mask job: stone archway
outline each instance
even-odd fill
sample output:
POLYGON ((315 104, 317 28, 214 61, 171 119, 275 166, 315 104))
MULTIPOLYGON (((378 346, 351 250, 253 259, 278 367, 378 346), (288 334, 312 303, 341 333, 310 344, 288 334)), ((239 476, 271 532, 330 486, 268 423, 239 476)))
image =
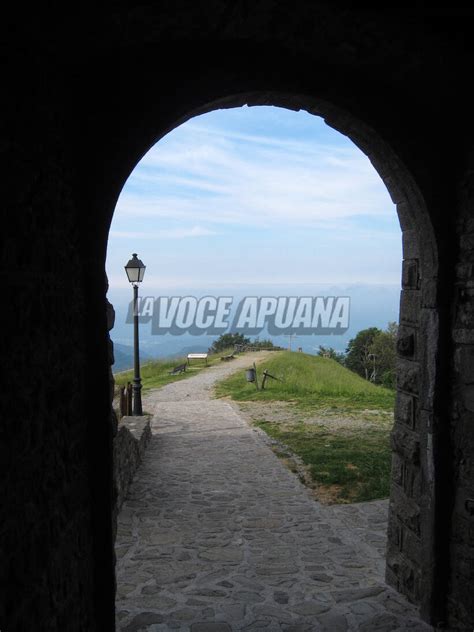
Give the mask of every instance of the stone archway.
POLYGON ((325 101, 307 96, 258 91, 224 97, 197 107, 180 117, 167 129, 166 133, 194 116, 217 109, 242 106, 271 105, 297 110, 301 109, 323 117, 327 124, 350 138, 369 158, 385 184, 396 206, 403 236, 402 292, 400 306, 400 330, 397 348, 399 358, 395 423, 392 435, 393 461, 386 576, 388 582, 421 607, 424 617, 431 620, 440 618, 438 595, 447 588, 438 582, 441 570, 447 562, 440 553, 436 542, 444 537, 446 525, 435 518, 438 492, 437 479, 442 476, 443 462, 439 455, 438 430, 434 422, 435 396, 439 377, 437 368, 439 321, 436 286, 438 262, 436 241, 423 195, 408 170, 387 143, 369 126, 347 112, 325 101))
POLYGON ((473 628, 473 452, 473 391, 473 154, 474 142, 469 77, 473 69, 472 11, 427 8, 368 10, 306 0, 266 0, 226 2, 176 0, 172 3, 117 3, 103 11, 70 14, 53 8, 17 13, 1 37, 5 52, 1 148, 5 156, 3 203, 8 212, 4 232, 4 314, 7 319, 2 347, 8 368, 4 385, 2 507, 7 518, 3 521, 0 618, 9 629, 70 630, 114 630, 114 580, 111 513, 113 504, 112 454, 104 267, 108 230, 120 189, 140 157, 163 135, 190 116, 220 105, 239 105, 253 94, 254 102, 285 104, 282 95, 301 95, 285 99, 287 107, 312 108, 342 133, 346 133, 369 155, 396 201, 403 228, 405 257, 401 316, 400 363, 389 554, 390 581, 421 604, 424 618, 460 629, 473 628))

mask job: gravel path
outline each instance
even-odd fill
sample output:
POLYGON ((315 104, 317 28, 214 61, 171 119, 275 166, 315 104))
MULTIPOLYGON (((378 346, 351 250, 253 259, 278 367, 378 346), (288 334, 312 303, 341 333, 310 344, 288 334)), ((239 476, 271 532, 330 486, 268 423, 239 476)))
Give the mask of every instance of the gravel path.
POLYGON ((144 399, 144 408, 153 414, 153 438, 119 518, 117 542, 117 628, 125 632, 177 630, 183 632, 275 631, 300 632, 392 631, 401 630, 423 631, 432 629, 418 620, 416 610, 383 582, 387 501, 340 506, 324 506, 314 501, 295 475, 286 469, 257 432, 249 427, 236 408, 224 400, 211 400, 213 383, 227 374, 250 366, 254 358, 247 356, 208 369, 193 377, 150 392, 144 399))

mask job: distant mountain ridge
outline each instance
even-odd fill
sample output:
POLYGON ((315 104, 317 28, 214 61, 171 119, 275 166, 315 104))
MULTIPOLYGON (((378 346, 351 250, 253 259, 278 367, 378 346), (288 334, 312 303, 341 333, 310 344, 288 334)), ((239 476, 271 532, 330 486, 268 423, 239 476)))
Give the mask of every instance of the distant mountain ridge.
POLYGON ((190 353, 207 353, 209 348, 204 345, 192 345, 184 347, 179 351, 173 354, 169 357, 186 357, 190 353))
MULTIPOLYGON (((134 351, 133 347, 114 342, 114 357, 115 361, 112 368, 113 372, 117 372, 132 369, 134 365, 134 351)), ((150 355, 140 350, 140 362, 145 362, 153 359, 150 355)))
MULTIPOLYGON (((235 307, 243 296, 349 296, 351 300, 350 307, 350 322, 348 331, 340 335, 330 335, 298 336, 292 343, 294 348, 301 347, 308 353, 315 353, 320 345, 333 347, 339 352, 344 352, 351 338, 355 337, 360 330, 374 326, 384 329, 390 321, 398 321, 400 294, 399 284, 340 284, 277 284, 265 287, 250 285, 246 288, 219 288, 213 290, 215 295, 233 297, 235 307)), ((217 338, 217 335, 204 334, 198 336, 185 332, 181 335, 162 334, 158 335, 152 334, 152 323, 140 323, 140 348, 152 358, 166 358, 182 356, 190 352, 205 352, 217 338)), ((108 298, 115 305, 116 315, 115 326, 111 333, 112 337, 121 341, 125 346, 133 347, 133 326, 126 321, 129 305, 124 295, 117 292, 108 298)), ((287 347, 289 343, 288 336, 272 336, 265 330, 259 334, 261 338, 270 338, 277 345, 287 347)), ((181 290, 180 295, 209 295, 209 288, 205 290, 181 290)), ((227 333, 232 333, 230 327, 227 333)))

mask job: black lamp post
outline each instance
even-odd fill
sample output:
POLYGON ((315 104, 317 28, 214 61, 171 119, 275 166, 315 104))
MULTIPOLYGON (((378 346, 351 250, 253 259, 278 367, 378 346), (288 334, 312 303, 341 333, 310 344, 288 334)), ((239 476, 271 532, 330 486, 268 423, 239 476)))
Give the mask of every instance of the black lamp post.
POLYGON ((133 307, 134 319, 134 369, 133 392, 133 416, 142 416, 141 387, 140 369, 139 356, 139 326, 138 303, 138 285, 142 282, 146 267, 141 260, 138 259, 135 252, 125 267, 128 279, 133 287, 134 303, 133 307))

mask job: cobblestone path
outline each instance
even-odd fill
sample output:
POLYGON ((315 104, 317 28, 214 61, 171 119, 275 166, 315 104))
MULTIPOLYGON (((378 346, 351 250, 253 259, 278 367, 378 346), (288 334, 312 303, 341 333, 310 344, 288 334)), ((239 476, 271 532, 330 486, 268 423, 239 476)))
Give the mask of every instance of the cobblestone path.
POLYGON ((256 431, 249 427, 231 403, 211 399, 212 384, 228 372, 251 365, 248 356, 225 365, 213 367, 193 377, 152 392, 144 399, 144 408, 153 414, 153 438, 119 517, 117 544, 117 629, 127 632, 172 630, 198 632, 259 631, 316 632, 432 630, 417 619, 416 610, 383 582, 387 501, 341 506, 324 506, 314 501, 295 475, 287 470, 256 431))

